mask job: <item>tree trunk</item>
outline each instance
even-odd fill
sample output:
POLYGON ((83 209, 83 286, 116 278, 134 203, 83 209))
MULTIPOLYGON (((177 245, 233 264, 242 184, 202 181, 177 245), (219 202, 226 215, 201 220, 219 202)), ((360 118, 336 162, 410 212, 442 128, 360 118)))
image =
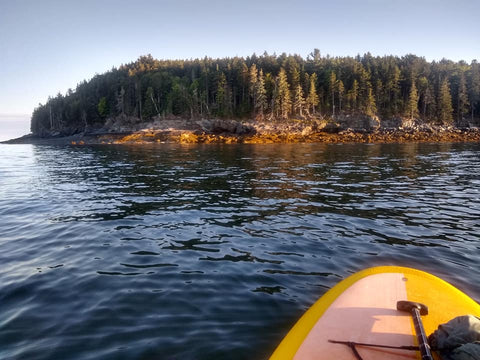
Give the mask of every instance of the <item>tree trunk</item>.
POLYGON ((142 99, 140 85, 139 87, 137 82, 136 85, 136 89, 138 89, 138 96, 139 112, 139 117, 141 122, 143 122, 142 115, 142 99))
POLYGON ((332 118, 336 117, 335 116, 335 111, 334 96, 334 91, 332 91, 332 118))
POLYGON ((156 103, 154 99, 152 93, 151 96, 151 100, 154 105, 158 115, 160 115, 160 113, 156 103))
POLYGON ((50 105, 49 110, 49 115, 50 125, 50 129, 53 130, 53 125, 52 110, 50 105))

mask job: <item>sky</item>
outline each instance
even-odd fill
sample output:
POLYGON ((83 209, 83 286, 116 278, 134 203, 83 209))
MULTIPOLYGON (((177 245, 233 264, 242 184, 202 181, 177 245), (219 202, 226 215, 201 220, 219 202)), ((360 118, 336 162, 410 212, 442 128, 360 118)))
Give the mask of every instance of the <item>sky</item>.
POLYGON ((222 1, 208 0, 0 0, 0 142, 7 130, 18 126, 17 132, 28 131, 28 120, 34 108, 59 92, 63 94, 70 88, 74 90, 78 83, 147 54, 159 59, 183 59, 187 58, 248 56, 254 53, 295 53, 305 57, 317 47, 323 55, 340 56, 353 56, 370 52, 373 56, 415 54, 431 61, 446 58, 454 61, 480 59, 480 28, 478 24, 479 0, 267 0, 222 1))

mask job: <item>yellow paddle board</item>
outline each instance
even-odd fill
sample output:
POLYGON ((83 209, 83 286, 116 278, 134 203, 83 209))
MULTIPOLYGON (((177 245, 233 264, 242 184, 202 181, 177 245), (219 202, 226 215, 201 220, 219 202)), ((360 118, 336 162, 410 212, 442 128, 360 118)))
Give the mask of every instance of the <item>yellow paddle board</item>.
MULTIPOLYGON (((355 360, 356 358, 351 348, 345 344, 329 342, 330 340, 395 346, 417 346, 412 317, 409 313, 398 311, 396 307, 397 301, 406 300, 425 304, 428 308, 429 314, 421 317, 427 335, 431 334, 440 324, 445 323, 457 316, 469 314, 480 316, 480 305, 465 294, 448 283, 433 275, 419 270, 404 267, 384 266, 363 270, 345 279, 332 288, 309 309, 293 327, 271 356, 271 360, 287 359, 344 360, 355 360)), ((354 346, 363 359, 372 360, 389 359, 393 360, 420 359, 420 353, 417 351, 360 346, 354 346)))

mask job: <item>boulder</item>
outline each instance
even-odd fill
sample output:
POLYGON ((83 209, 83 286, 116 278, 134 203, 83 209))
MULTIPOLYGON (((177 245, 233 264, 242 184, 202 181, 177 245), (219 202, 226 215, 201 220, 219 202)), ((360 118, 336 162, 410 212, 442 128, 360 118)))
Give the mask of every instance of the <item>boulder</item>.
POLYGON ((335 117, 335 121, 338 123, 340 130, 348 129, 352 129, 353 131, 364 132, 369 132, 377 130, 380 126, 380 119, 376 116, 372 116, 361 114, 355 114, 353 115, 339 115, 335 117))
POLYGON ((233 120, 211 119, 203 119, 195 123, 206 133, 219 134, 224 133, 240 135, 245 134, 250 134, 255 133, 255 129, 252 125, 243 123, 233 120))

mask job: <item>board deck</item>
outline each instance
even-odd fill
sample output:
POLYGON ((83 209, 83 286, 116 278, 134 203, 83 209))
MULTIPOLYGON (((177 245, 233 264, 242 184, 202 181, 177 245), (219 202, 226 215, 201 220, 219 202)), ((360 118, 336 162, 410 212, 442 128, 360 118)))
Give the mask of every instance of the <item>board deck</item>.
MULTIPOLYGON (((480 305, 456 288, 435 276, 419 270, 404 267, 384 266, 367 269, 350 276, 331 289, 310 308, 295 325, 280 344, 272 356, 271 360, 285 359, 348 360, 356 360, 352 351, 347 345, 330 343, 329 340, 348 341, 398 346, 417 346, 413 324, 410 314, 395 310, 397 301, 404 300, 419 302, 428 306, 430 313, 422 318, 426 333, 430 334, 440 325, 457 316, 468 314, 480 316, 480 305)), ((370 360, 390 359, 394 360, 409 359, 420 359, 419 353, 414 351, 356 346, 363 359, 370 360)))

